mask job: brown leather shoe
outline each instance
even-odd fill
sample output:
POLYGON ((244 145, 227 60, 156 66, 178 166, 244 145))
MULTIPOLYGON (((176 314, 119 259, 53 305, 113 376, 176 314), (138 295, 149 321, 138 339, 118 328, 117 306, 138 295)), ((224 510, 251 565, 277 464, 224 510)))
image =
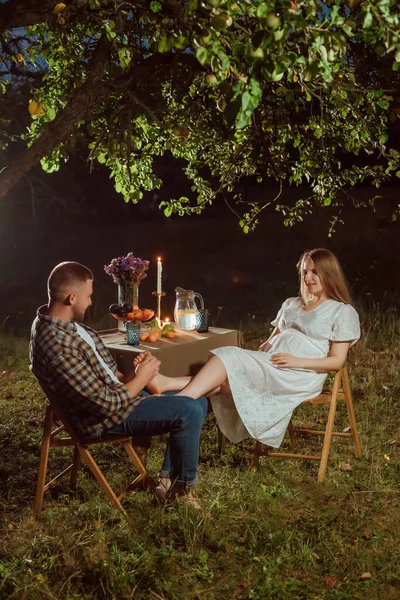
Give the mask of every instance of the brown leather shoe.
POLYGON ((172 483, 170 479, 164 477, 160 477, 159 480, 158 484, 155 489, 154 492, 156 498, 159 502, 163 503, 167 502, 168 491, 170 490, 172 483))

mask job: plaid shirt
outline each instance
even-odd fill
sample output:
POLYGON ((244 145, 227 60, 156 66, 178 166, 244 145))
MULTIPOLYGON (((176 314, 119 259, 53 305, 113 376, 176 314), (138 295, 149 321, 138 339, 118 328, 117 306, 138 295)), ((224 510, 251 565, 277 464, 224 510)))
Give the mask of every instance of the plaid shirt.
MULTIPOLYGON (((98 359, 94 351, 78 334, 74 322, 65 322, 45 314, 47 306, 39 308, 31 330, 30 350, 31 370, 40 383, 50 388, 58 405, 68 417, 78 436, 87 438, 100 436, 102 432, 119 424, 131 411, 139 396, 132 398, 126 387, 121 383, 114 381, 106 371, 98 359)), ((98 353, 116 375, 117 369, 114 360, 96 332, 88 327, 83 326, 94 341, 98 353)))

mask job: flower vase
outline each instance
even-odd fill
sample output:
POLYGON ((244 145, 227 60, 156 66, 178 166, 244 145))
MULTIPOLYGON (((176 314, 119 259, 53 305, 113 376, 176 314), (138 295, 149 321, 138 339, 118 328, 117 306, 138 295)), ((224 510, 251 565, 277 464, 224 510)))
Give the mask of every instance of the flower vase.
MULTIPOLYGON (((126 284, 118 284, 118 304, 120 306, 126 302, 132 305, 133 309, 138 308, 138 303, 139 291, 138 293, 139 285, 137 284, 130 285, 126 284)), ((118 331, 125 333, 126 329, 125 321, 121 320, 118 320, 118 331)))

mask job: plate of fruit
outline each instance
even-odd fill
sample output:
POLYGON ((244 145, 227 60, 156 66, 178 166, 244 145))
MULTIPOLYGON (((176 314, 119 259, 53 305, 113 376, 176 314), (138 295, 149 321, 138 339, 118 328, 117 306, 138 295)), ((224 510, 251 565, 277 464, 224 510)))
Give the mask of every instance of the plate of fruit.
POLYGON ((141 331, 140 341, 145 342, 155 342, 162 337, 172 339, 174 338, 176 334, 174 326, 170 323, 164 324, 163 328, 160 327, 158 321, 154 318, 146 327, 149 329, 141 331))
POLYGON ((124 302, 124 303, 120 305, 116 304, 112 304, 109 308, 111 315, 118 320, 129 321, 136 321, 143 322, 148 321, 154 317, 154 311, 150 309, 140 309, 139 307, 135 306, 128 302, 124 302))

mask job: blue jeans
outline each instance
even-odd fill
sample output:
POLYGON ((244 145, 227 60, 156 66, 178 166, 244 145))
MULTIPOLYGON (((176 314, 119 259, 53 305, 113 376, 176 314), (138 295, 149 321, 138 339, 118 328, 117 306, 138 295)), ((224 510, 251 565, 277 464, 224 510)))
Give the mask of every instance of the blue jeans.
POLYGON ((107 433, 124 433, 134 436, 150 436, 170 433, 169 439, 160 476, 169 478, 175 482, 189 488, 195 487, 197 483, 197 469, 199 457, 199 443, 201 429, 207 413, 207 400, 204 396, 197 400, 184 396, 176 396, 169 393, 164 396, 149 396, 142 400, 120 424, 107 431, 107 433))

